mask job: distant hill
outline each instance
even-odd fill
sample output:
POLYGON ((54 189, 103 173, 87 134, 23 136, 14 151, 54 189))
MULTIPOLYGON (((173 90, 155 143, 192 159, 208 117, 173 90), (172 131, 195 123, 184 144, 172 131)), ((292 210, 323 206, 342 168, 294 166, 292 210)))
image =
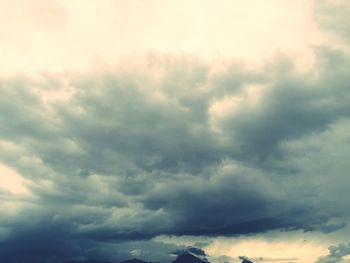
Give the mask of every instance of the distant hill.
POLYGON ((210 263, 207 261, 201 260, 201 259, 191 254, 183 254, 185 255, 180 255, 171 263, 210 263))
MULTIPOLYGON (((170 263, 211 263, 209 262, 201 259, 191 254, 182 254, 184 255, 180 255, 173 261, 170 263)), ((110 263, 112 262, 100 261, 93 260, 81 261, 77 261, 74 260, 70 261, 66 261, 62 263, 110 263)), ((144 261, 136 258, 132 258, 134 259, 126 260, 119 263, 159 263, 157 262, 150 262, 144 261)), ((244 257, 241 257, 242 261, 242 263, 253 263, 253 262, 244 257)))
POLYGON ((159 263, 157 262, 149 262, 145 261, 135 258, 132 259, 120 262, 123 263, 159 263))

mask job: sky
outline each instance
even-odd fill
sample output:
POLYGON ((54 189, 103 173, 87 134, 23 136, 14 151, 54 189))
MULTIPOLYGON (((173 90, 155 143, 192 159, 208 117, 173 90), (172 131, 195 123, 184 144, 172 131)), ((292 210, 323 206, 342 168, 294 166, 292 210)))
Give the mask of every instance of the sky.
POLYGON ((350 263, 350 191, 350 83, 350 2, 346 0, 113 0, 0 0, 0 261, 10 263, 60 263, 67 260, 104 260, 116 262, 134 257, 165 263, 171 262, 179 251, 200 251, 213 263, 240 262, 239 257, 246 257, 255 262, 280 263, 350 263))

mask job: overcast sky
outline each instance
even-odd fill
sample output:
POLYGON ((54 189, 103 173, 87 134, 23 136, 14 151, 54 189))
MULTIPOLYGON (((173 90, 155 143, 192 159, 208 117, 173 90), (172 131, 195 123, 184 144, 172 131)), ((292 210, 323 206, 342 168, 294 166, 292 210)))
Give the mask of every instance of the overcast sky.
POLYGON ((173 259, 171 254, 189 246, 203 249, 212 263, 239 262, 239 256, 245 256, 255 262, 296 263, 350 263, 350 257, 350 176, 350 2, 346 0, 119 0, 0 0, 0 261, 8 263, 58 263, 70 259, 90 259, 118 261, 133 257, 166 263, 173 259))

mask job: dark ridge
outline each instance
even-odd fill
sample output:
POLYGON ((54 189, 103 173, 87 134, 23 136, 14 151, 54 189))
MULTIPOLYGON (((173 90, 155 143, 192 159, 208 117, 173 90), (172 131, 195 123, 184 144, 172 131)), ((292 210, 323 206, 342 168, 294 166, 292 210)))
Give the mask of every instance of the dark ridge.
POLYGON ((110 263, 112 262, 104 261, 90 260, 80 261, 72 260, 68 260, 70 261, 66 261, 62 263, 110 263))
POLYGON ((195 256, 191 254, 183 254, 185 255, 180 255, 173 261, 171 262, 174 263, 209 263, 209 262, 202 260, 195 256))
MULTIPOLYGON (((180 255, 171 263, 210 263, 210 262, 202 260, 199 258, 191 254, 182 254, 184 255, 180 255)), ((110 262, 105 261, 87 260, 83 261, 69 260, 71 261, 66 261, 62 263, 112 263, 110 262)), ((120 262, 121 263, 159 263, 157 262, 149 262, 145 261, 135 258, 127 260, 120 262)), ((253 263, 249 261, 245 262, 242 263, 253 263)))
POLYGON ((157 262, 149 262, 145 261, 135 258, 131 259, 125 261, 120 262, 122 263, 159 263, 157 262))

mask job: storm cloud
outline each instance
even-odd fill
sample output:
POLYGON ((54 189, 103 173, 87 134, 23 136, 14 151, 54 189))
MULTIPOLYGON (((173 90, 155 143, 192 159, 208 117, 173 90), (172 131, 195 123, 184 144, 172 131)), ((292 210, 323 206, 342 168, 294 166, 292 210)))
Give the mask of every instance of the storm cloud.
POLYGON ((316 51, 317 67, 306 73, 297 71, 291 59, 286 56, 279 57, 258 69, 249 69, 239 63, 233 63, 228 67, 219 70, 195 58, 188 59, 172 56, 144 57, 145 63, 132 68, 65 76, 49 75, 31 79, 25 76, 2 79, 0 85, 0 106, 1 162, 15 170, 24 180, 28 193, 15 194, 1 192, 5 204, 1 209, 1 259, 15 263, 14 254, 24 254, 28 263, 42 255, 47 262, 81 256, 88 257, 90 249, 103 242, 125 242, 149 239, 158 235, 234 235, 264 232, 277 229, 331 232, 343 227, 348 217, 347 199, 349 144, 347 133, 350 126, 349 57, 340 51, 319 47, 316 51), (15 206, 14 212, 5 208, 15 206))
POLYGON ((225 1, 207 1, 102 1, 76 2, 40 1, 1 3, 0 44, 3 51, 0 68, 0 261, 8 263, 61 263, 67 260, 94 260, 116 262, 135 257, 154 262, 170 263, 175 255, 190 253, 216 263, 230 261, 248 260, 268 262, 285 261, 311 262, 299 255, 298 241, 293 254, 261 256, 255 253, 267 252, 266 244, 271 241, 280 251, 292 240, 291 233, 298 233, 310 251, 309 256, 318 263, 346 262, 350 250, 347 241, 349 232, 350 110, 349 2, 343 1, 225 1), (230 237, 236 250, 256 244, 253 256, 247 251, 231 251, 230 237), (318 236, 318 245, 306 240, 318 236), (277 236, 282 239, 282 243, 274 242, 277 236), (242 237, 251 238, 245 245, 242 237), (320 243, 325 251, 320 255, 320 243))

